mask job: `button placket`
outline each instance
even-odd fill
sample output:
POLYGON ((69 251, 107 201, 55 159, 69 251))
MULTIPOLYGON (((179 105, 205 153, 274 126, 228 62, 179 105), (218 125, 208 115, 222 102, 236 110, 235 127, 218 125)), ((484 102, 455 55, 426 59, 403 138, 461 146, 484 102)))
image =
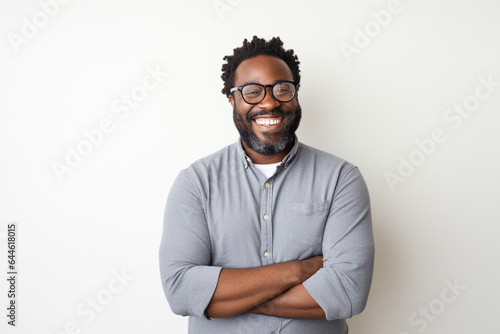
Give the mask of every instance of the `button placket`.
POLYGON ((264 239, 265 241, 262 245, 263 256, 266 262, 270 264, 272 257, 272 239, 273 241, 272 232, 271 214, 272 200, 272 187, 270 182, 264 182, 262 190, 262 217, 262 231, 265 235, 264 239))

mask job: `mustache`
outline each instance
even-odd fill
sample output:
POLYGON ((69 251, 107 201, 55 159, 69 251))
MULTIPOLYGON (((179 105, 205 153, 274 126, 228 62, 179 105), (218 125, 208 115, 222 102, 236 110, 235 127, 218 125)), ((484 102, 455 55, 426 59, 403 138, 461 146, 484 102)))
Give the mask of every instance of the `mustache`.
POLYGON ((251 122, 253 118, 260 116, 268 116, 275 117, 279 116, 284 117, 291 115, 292 113, 291 111, 287 111, 281 110, 276 108, 270 111, 266 110, 260 110, 253 112, 248 112, 246 116, 247 122, 251 122))

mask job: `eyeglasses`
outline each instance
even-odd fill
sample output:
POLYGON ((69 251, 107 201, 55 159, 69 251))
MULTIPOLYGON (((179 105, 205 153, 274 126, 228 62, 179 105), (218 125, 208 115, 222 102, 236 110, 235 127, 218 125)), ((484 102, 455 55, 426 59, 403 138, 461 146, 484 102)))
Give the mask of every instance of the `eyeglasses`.
POLYGON ((274 99, 280 102, 285 103, 291 101, 295 96, 298 84, 294 82, 290 81, 281 81, 271 85, 264 85, 253 83, 246 84, 242 86, 236 87, 230 89, 230 94, 238 90, 241 94, 244 101, 249 104, 258 104, 263 101, 266 95, 267 87, 271 87, 271 93, 274 99))

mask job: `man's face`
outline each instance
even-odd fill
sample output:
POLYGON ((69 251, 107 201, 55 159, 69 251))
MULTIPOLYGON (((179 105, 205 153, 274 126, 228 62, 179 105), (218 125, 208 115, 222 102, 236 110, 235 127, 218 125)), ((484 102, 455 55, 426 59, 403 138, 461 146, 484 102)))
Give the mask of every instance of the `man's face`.
MULTIPOLYGON (((233 119, 244 143, 250 149, 262 155, 274 155, 283 151, 290 142, 300 122, 301 114, 301 109, 296 96, 289 102, 284 103, 278 101, 272 96, 270 87, 268 87, 264 99, 258 104, 254 105, 246 103, 242 98, 240 92, 236 91, 229 97, 233 110, 233 119)), ((283 80, 294 81, 291 71, 284 61, 276 57, 261 55, 242 62, 237 68, 235 73, 234 88, 249 83, 258 83, 264 85, 271 85, 283 80)))

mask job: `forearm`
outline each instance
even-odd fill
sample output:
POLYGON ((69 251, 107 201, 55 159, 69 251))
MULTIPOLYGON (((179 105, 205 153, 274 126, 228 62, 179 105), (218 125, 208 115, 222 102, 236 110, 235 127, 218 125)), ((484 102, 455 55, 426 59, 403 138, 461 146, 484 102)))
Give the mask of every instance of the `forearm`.
POLYGON ((325 319, 325 314, 323 310, 311 296, 303 285, 301 284, 291 288, 275 298, 264 303, 250 310, 249 313, 257 313, 280 317, 287 318, 297 318, 320 319, 325 319))
POLYGON ((236 269, 226 268, 222 269, 217 286, 211 301, 206 310, 206 314, 210 317, 228 317, 244 313, 257 306, 279 295, 307 279, 319 269, 322 265, 322 257, 315 257, 301 261, 293 261, 275 264, 267 266, 245 269, 236 269))
POLYGON ((211 317, 225 317, 237 315, 278 295, 290 288, 299 283, 296 268, 296 264, 292 262, 286 262, 262 267, 246 269, 236 269, 226 268, 222 269, 217 286, 211 301, 206 311, 207 315, 211 317))

